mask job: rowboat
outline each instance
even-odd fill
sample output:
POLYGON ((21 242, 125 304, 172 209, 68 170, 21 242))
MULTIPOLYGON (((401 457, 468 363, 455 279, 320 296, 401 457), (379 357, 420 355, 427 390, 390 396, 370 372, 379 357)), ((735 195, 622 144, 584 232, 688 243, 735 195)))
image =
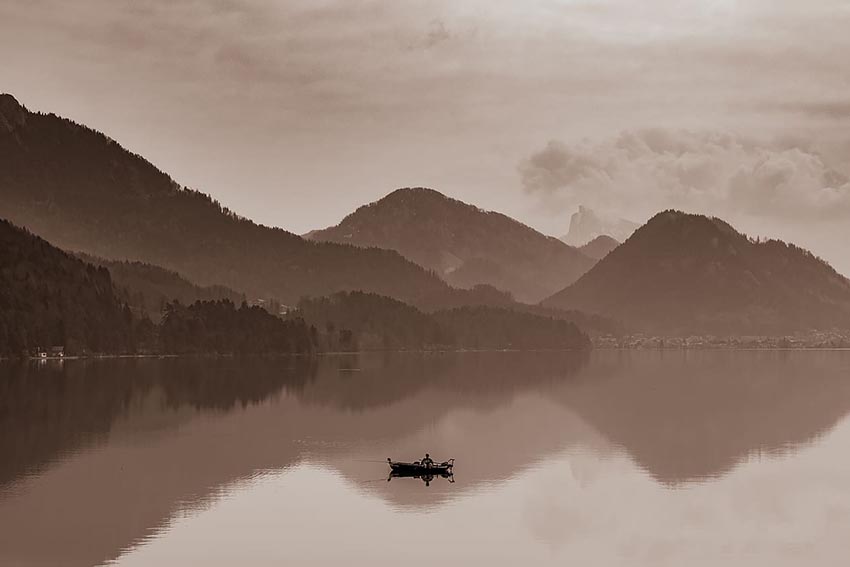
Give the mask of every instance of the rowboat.
POLYGON ((438 476, 451 475, 454 463, 454 458, 440 463, 434 463, 423 465, 420 461, 408 462, 393 461, 389 457, 387 461, 391 469, 392 476, 438 476))

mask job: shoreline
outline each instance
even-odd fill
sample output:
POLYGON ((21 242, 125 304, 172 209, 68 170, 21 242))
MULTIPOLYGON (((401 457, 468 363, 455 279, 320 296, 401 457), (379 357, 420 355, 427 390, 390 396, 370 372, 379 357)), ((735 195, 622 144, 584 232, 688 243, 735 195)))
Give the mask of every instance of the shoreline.
POLYGON ((438 349, 392 350, 338 351, 304 354, 300 353, 256 354, 193 353, 189 354, 114 354, 80 355, 57 357, 0 357, 0 361, 37 362, 51 362, 99 360, 134 359, 206 358, 234 359, 243 357, 284 358, 335 357, 374 354, 435 354, 488 353, 571 353, 647 351, 664 352, 732 351, 747 352, 850 352, 850 347, 777 347, 709 346, 666 347, 652 346, 610 346, 600 345, 587 350, 567 349, 438 349))
POLYGON ((833 352, 850 351, 850 347, 747 347, 725 346, 704 346, 682 347, 633 347, 599 346, 592 349, 595 351, 647 351, 670 352, 701 351, 733 351, 758 352, 833 352))
POLYGON ((91 360, 132 359, 159 358, 226 358, 259 357, 276 358, 341 356, 386 353, 405 353, 428 354, 461 353, 484 353, 557 352, 590 352, 594 349, 568 349, 563 349, 399 349, 377 350, 337 351, 306 353, 248 353, 244 354, 230 353, 195 353, 173 354, 114 354, 74 355, 47 357, 6 357, 0 356, 0 361, 42 361, 91 360))

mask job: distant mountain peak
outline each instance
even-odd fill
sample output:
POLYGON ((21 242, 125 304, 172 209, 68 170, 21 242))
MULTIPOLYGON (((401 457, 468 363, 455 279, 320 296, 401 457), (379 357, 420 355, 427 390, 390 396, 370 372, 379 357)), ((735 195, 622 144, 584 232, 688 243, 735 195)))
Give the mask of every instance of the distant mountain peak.
POLYGON ((423 187, 406 187, 396 189, 379 199, 363 207, 384 206, 389 205, 396 206, 401 205, 420 206, 424 204, 429 204, 432 206, 452 206, 468 208, 474 210, 482 210, 475 206, 454 198, 434 189, 423 187))
POLYGON ((594 259, 600 260, 617 247, 620 243, 615 239, 607 235, 602 235, 595 238, 583 246, 578 249, 587 256, 594 259))
POLYGON ((19 103, 15 97, 7 93, 2 93, 0 96, 0 128, 4 129, 8 132, 12 132, 19 127, 26 124, 27 110, 19 103))
POLYGON ((448 196, 434 189, 425 187, 405 187, 396 189, 385 196, 380 200, 409 196, 423 196, 436 198, 440 198, 448 200, 450 199, 448 196))
POLYGON ((593 264, 592 260, 575 249, 501 213, 488 211, 424 187, 396 189, 379 200, 360 207, 335 226, 307 234, 311 240, 347 243, 362 247, 376 247, 394 250, 418 264, 441 275, 450 284, 466 288, 481 284, 487 284, 511 293, 520 300, 536 302, 577 278, 593 264))
POLYGON ((708 222, 721 225, 730 226, 726 222, 719 218, 695 213, 689 213, 676 209, 666 209, 656 214, 648 220, 644 226, 662 222, 676 222, 680 221, 691 222, 708 222))
POLYGON ((717 225, 717 219, 705 215, 690 213, 675 209, 668 209, 658 213, 653 216, 641 227, 636 230, 643 230, 649 227, 662 226, 673 226, 678 225, 683 226, 689 224, 701 223, 717 225))
POLYGON ((729 243, 737 242, 742 243, 748 243, 747 237, 739 232, 724 220, 719 218, 700 214, 684 212, 680 210, 669 209, 656 214, 648 220, 646 224, 639 228, 634 234, 645 236, 651 233, 663 232, 668 244, 680 246, 689 240, 696 239, 704 239, 705 235, 710 231, 726 238, 729 243))

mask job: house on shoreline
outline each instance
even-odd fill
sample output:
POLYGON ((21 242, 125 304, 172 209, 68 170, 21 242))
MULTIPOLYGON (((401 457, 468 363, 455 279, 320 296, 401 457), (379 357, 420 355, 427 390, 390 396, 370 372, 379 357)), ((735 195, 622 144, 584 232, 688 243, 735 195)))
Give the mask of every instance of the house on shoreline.
POLYGON ((61 359, 65 357, 65 350, 63 345, 56 346, 52 346, 48 349, 40 347, 36 348, 34 353, 33 358, 40 359, 61 359))

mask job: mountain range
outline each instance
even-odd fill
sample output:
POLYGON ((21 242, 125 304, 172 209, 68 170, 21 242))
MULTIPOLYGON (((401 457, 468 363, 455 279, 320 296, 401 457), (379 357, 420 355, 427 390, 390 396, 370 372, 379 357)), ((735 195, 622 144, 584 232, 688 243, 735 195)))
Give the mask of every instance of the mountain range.
MULTIPOLYGON (((626 242, 618 245, 617 234, 598 234, 578 250, 501 214, 486 211, 425 188, 400 189, 347 215, 339 225, 301 237, 281 229, 263 226, 241 217, 200 192, 183 187, 142 158, 102 134, 55 115, 30 112, 9 95, 0 95, 0 215, 51 242, 115 272, 117 304, 150 314, 170 300, 226 299, 236 304, 242 296, 272 298, 291 306, 307 298, 357 291, 400 300, 426 313, 482 305, 523 312, 543 319, 522 319, 521 326, 548 318, 572 321, 591 333, 625 329, 664 334, 778 334, 811 329, 850 328, 850 282, 808 251, 776 240, 751 240, 720 219, 669 211, 658 214, 632 234, 627 221, 606 225, 596 213, 583 207, 572 220, 576 238, 606 227, 621 230, 626 242)), ((507 316, 499 325, 520 324, 519 319, 507 316)), ((461 314, 469 320, 485 312, 466 311, 461 314)), ((495 322, 499 310, 486 313, 495 322)))
POLYGON ((83 252, 109 259, 142 261, 180 272, 198 285, 223 285, 257 297, 275 297, 292 305, 304 296, 317 296, 350 289, 362 289, 422 305, 451 295, 452 289, 434 274, 390 250, 308 241, 285 230, 263 226, 241 217, 200 192, 183 187, 141 157, 130 152, 105 135, 55 115, 30 112, 9 95, 0 95, 0 216, 35 232, 62 249, 83 252))
POLYGON ((619 318, 629 329, 671 335, 696 334, 776 335, 811 329, 850 328, 850 282, 826 263, 803 249, 777 240, 752 240, 720 219, 674 211, 666 211, 656 215, 622 244, 612 251, 576 282, 543 302, 546 306, 581 310, 619 318))
POLYGON ((425 313, 406 303, 376 294, 357 292, 340 292, 329 297, 302 299, 298 309, 279 317, 258 306, 248 306, 234 291, 220 287, 200 288, 175 273, 147 264, 93 260, 97 265, 65 252, 10 222, 0 219, 0 358, 30 356, 54 346, 65 355, 155 353, 170 354, 286 354, 322 351, 390 350, 466 348, 509 349, 587 349, 591 342, 575 323, 546 315, 485 306, 470 306, 425 313), (113 281, 111 269, 120 275, 113 281))
POLYGON ((488 284, 511 293, 520 301, 528 303, 537 302, 576 280, 594 264, 595 260, 555 238, 547 236, 503 214, 487 211, 426 188, 407 188, 397 190, 377 201, 360 207, 335 226, 307 234, 310 240, 351 244, 361 247, 377 247, 395 250, 408 259, 437 273, 451 285, 466 288, 479 284, 488 284))

